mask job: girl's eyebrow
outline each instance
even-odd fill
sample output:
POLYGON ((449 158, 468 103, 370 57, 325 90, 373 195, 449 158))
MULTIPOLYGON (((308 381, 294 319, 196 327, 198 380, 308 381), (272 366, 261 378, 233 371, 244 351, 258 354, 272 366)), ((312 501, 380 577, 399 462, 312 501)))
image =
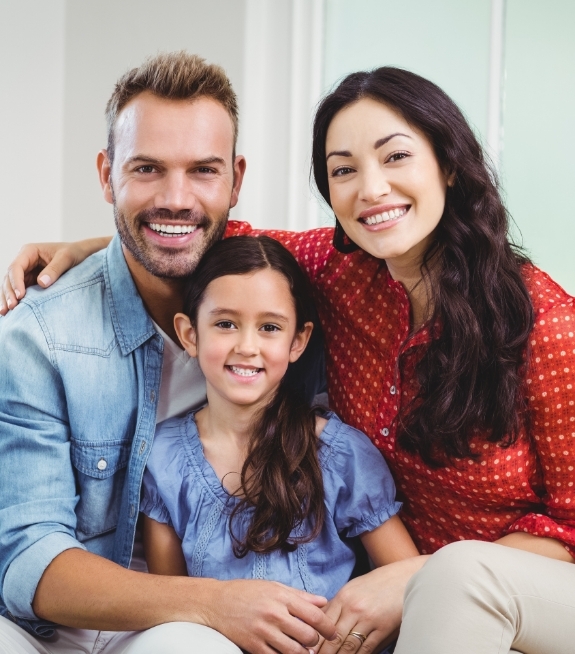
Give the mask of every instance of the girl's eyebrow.
MULTIPOLYGON (((217 317, 225 315, 230 316, 237 316, 241 314, 241 312, 231 309, 218 307, 208 312, 210 316, 217 317)), ((263 312, 258 314, 258 318, 263 319, 271 319, 287 323, 290 320, 284 314, 273 312, 263 312)))
MULTIPOLYGON (((397 136, 403 136, 411 139, 412 137, 406 134, 402 133, 394 133, 392 134, 377 140, 374 144, 374 149, 376 150, 385 144, 393 138, 397 136)), ((326 157, 326 162, 329 157, 334 156, 351 157, 352 155, 350 151, 346 150, 342 150, 340 151, 333 151, 329 153, 326 157)))

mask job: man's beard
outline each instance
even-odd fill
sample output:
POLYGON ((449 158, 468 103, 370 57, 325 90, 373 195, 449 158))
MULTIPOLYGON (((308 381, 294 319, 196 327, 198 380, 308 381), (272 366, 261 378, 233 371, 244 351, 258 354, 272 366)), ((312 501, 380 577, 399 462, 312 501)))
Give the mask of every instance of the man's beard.
POLYGON ((159 208, 145 210, 136 215, 130 222, 114 203, 114 213, 115 223, 122 243, 136 260, 152 275, 163 278, 182 278, 191 274, 207 250, 223 237, 227 224, 229 210, 213 220, 204 214, 187 210, 172 212, 167 209, 159 208), (140 227, 143 223, 158 222, 165 219, 183 221, 197 226, 204 232, 199 239, 194 239, 189 250, 179 248, 155 247, 141 234, 140 227), (128 227, 133 225, 133 231, 128 227))

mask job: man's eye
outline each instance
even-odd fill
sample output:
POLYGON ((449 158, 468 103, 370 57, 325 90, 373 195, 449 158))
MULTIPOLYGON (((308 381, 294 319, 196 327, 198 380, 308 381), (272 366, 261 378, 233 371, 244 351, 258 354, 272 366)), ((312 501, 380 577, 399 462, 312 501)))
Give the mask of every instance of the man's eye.
POLYGON ((278 325, 272 324, 266 324, 261 327, 261 329, 265 332, 273 332, 280 331, 280 327, 278 325))
POLYGON ((216 172, 213 168, 205 167, 201 167, 197 169, 197 172, 204 174, 212 174, 216 172))
POLYGON ((144 165, 137 168, 136 171, 140 173, 147 174, 155 172, 155 167, 151 165, 144 165))
POLYGON ((236 326, 230 321, 220 321, 215 325, 218 327, 222 329, 229 330, 227 329, 232 329, 236 326))

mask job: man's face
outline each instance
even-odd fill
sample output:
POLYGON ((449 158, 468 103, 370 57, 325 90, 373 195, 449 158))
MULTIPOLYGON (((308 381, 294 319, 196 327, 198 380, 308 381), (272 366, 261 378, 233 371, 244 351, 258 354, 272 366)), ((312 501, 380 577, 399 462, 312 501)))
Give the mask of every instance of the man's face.
POLYGON ((114 204, 115 219, 129 265, 137 262, 151 275, 167 278, 180 278, 193 271, 204 252, 223 236, 230 207, 236 204, 245 166, 242 156, 233 161, 233 127, 231 119, 224 107, 215 100, 205 97, 192 100, 165 100, 145 91, 130 101, 119 114, 115 128, 115 153, 111 170, 105 151, 99 154, 100 176, 106 199, 114 204))

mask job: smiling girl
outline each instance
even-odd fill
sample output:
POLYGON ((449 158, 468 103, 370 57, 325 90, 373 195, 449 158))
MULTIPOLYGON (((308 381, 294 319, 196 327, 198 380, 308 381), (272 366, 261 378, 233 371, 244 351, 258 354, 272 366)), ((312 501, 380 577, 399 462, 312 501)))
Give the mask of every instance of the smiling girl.
MULTIPOLYGON (((356 561, 352 538, 358 535, 376 567, 419 554, 397 515, 401 505, 395 501, 395 487, 383 458, 364 435, 341 422, 334 414, 314 411, 298 394, 286 371, 305 349, 313 327, 313 311, 307 280, 291 254, 274 239, 243 236, 221 241, 207 253, 188 282, 183 312, 175 316, 175 327, 183 347, 197 360, 206 378, 208 404, 200 410, 159 424, 145 474, 141 510, 145 515, 144 540, 148 569, 155 574, 205 576, 220 579, 252 578, 273 580, 331 599, 351 577, 356 561)), ((269 641, 270 651, 289 651, 289 633, 282 642, 269 641)), ((347 638, 362 643, 365 635, 351 631, 347 638)))

